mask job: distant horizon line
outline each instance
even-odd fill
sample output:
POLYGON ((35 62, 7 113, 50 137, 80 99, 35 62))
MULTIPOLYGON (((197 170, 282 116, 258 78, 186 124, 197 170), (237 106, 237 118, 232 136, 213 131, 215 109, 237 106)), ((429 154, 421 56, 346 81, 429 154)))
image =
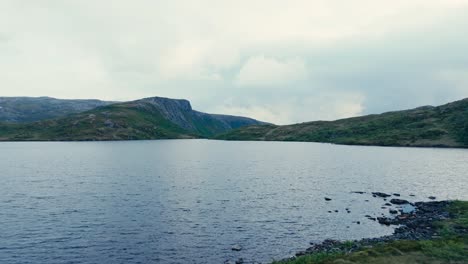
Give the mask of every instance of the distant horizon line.
MULTIPOLYGON (((379 113, 371 113, 342 118, 335 119, 331 120, 322 120, 318 119, 316 120, 302 121, 298 122, 279 125, 273 123, 268 121, 264 121, 254 117, 246 116, 242 116, 266 123, 271 125, 280 126, 285 126, 290 125, 307 123, 314 122, 332 122, 346 119, 362 117, 374 115, 379 115, 388 113, 404 111, 413 110, 426 107, 437 107, 465 100, 468 100, 468 97, 464 98, 438 105, 423 105, 411 108, 403 109, 399 109, 391 110, 379 113)), ((135 101, 152 98, 160 98, 174 100, 186 100, 191 104, 190 99, 180 98, 173 98, 161 96, 155 96, 145 97, 137 99, 132 100, 122 101, 104 100, 95 98, 84 99, 80 98, 79 99, 67 98, 60 98, 48 96, 0 96, 0 98, 30 98, 34 99, 45 98, 59 100, 95 100, 104 102, 115 103, 122 103, 135 101)), ((227 115, 236 116, 231 114, 218 114, 221 115, 227 115)))

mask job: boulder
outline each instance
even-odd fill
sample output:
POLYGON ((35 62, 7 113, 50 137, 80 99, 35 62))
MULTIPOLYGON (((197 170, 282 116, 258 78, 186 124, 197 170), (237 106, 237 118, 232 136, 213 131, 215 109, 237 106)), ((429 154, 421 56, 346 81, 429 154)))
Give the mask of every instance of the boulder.
POLYGON ((234 245, 234 247, 233 245, 231 249, 234 251, 241 251, 242 249, 243 248, 239 245, 234 245))
POLYGON ((372 192, 373 195, 379 197, 384 198, 392 196, 390 195, 385 193, 379 192, 372 192))
POLYGON ((244 260, 241 258, 240 258, 234 263, 239 264, 244 264, 244 260))
POLYGON ((390 203, 398 205, 409 204, 409 201, 401 199, 392 199, 391 198, 390 203))

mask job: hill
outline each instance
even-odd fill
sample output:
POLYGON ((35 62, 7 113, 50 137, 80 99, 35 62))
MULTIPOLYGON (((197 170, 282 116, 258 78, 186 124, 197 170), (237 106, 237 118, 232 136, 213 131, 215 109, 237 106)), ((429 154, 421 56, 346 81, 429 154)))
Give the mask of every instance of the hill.
POLYGON ((116 102, 109 102, 97 100, 79 100, 75 99, 71 100, 65 99, 59 99, 48 97, 0 97, 0 122, 17 123, 25 123, 48 119, 56 118, 93 109, 94 108, 111 104, 116 102))
POLYGON ((253 119, 242 117, 207 114, 193 110, 189 101, 157 97, 152 97, 134 101, 107 105, 83 112, 59 118, 23 124, 0 123, 0 140, 7 141, 36 141, 112 140, 157 139, 190 138, 208 137, 247 125, 262 124, 262 122, 253 119))
POLYGON ((320 142, 355 145, 403 146, 434 147, 468 147, 468 99, 458 101, 437 107, 427 106, 409 110, 384 113, 382 114, 343 119, 335 121, 320 121, 282 126, 269 125, 261 126, 253 126, 237 129, 218 136, 215 138, 226 140, 254 140, 277 141, 299 141, 320 142))

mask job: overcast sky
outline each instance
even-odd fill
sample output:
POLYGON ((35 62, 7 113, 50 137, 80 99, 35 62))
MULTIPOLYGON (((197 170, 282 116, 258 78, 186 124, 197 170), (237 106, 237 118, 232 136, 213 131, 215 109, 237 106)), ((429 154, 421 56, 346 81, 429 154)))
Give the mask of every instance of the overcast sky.
POLYGON ((153 96, 189 99, 195 109, 208 112, 243 115, 279 124, 284 124, 321 119, 325 120, 402 109, 431 104, 435 105, 468 97, 468 0, 355 0, 351 1, 337 0, 282 0, 186 0, 0 0, 0 96, 49 96, 61 98, 94 98, 110 100, 129 100, 153 96))

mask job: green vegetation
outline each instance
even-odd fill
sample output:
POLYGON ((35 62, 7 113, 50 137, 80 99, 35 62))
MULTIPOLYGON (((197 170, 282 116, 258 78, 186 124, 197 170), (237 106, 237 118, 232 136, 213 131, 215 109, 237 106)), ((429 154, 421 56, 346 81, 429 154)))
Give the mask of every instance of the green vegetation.
POLYGON ((63 99, 58 99, 47 97, 0 97, 0 122, 17 123, 25 123, 62 117, 66 115, 82 112, 93 109, 97 107, 108 105, 116 102, 109 102, 97 100, 85 100, 63 99))
POLYGON ((226 140, 254 140, 277 141, 301 141, 334 143, 338 144, 359 145, 402 146, 443 147, 468 147, 468 99, 466 99, 437 107, 422 107, 411 110, 402 111, 344 119, 335 121, 321 121, 282 126, 253 126, 237 129, 218 136, 215 138, 226 140))
POLYGON ((40 141, 57 140, 61 141, 72 140, 113 140, 136 139, 158 139, 181 138, 192 138, 198 136, 183 129, 166 119, 157 111, 152 111, 144 108, 130 107, 126 104, 113 104, 63 118, 36 122, 27 124, 0 124, 0 140, 27 141, 40 141))
MULTIPOLYGON (((130 102, 113 104, 92 109, 85 112, 76 113, 63 117, 47 120, 43 120, 32 123, 0 123, 0 141, 69 141, 92 140, 133 140, 156 139, 205 138, 245 125, 262 123, 255 120, 241 117, 214 115, 193 111, 189 102, 185 100, 177 100, 165 98, 153 97, 130 102)), ((34 101, 29 104, 34 106, 34 101)))
MULTIPOLYGON (((468 202, 457 201, 452 203, 449 209, 454 216, 454 219, 445 220, 434 225, 441 237, 430 240, 418 241, 397 241, 378 244, 372 247, 364 248, 352 253, 347 254, 345 250, 329 253, 317 253, 299 257, 293 260, 287 260, 273 263, 280 264, 303 264, 336 263, 380 263, 384 264, 427 263, 468 263, 468 202)), ((352 248, 352 242, 344 242, 342 246, 352 248)))
MULTIPOLYGON (((26 141, 31 140, 108 140, 194 138, 210 138, 228 140, 301 141, 356 145, 443 147, 468 147, 468 99, 463 100, 437 107, 422 107, 411 110, 392 112, 345 119, 334 121, 319 121, 283 126, 267 124, 248 118, 206 114, 192 110, 189 101, 154 97, 131 102, 113 104, 59 118, 19 124, 11 123, 0 123, 0 140, 26 141)), ((48 115, 51 110, 47 108, 48 115)))

